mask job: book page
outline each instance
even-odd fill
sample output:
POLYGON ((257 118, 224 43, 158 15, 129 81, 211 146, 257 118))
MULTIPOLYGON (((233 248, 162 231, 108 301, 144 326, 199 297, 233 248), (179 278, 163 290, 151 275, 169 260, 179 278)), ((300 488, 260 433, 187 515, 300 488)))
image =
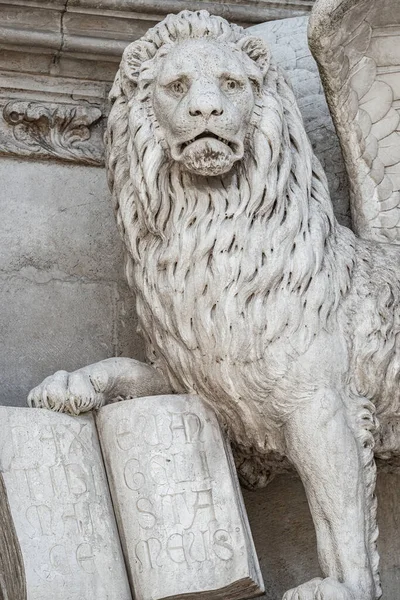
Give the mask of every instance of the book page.
POLYGON ((226 446, 214 412, 203 404, 197 396, 169 395, 134 399, 105 407, 99 411, 96 420, 124 551, 130 573, 134 595, 137 600, 157 600, 162 598, 199 596, 206 598, 226 597, 217 590, 238 588, 237 594, 232 593, 229 597, 247 598, 261 593, 263 584, 230 451, 226 446))
POLYGON ((40 409, 0 407, 0 465, 11 515, 21 550, 25 572, 27 600, 132 600, 96 430, 92 416, 73 417, 40 409))

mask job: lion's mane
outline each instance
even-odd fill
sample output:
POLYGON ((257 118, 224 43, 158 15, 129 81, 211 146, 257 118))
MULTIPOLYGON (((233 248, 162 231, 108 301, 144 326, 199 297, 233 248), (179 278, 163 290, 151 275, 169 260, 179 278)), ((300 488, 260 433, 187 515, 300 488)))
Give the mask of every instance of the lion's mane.
MULTIPOLYGON (((234 442, 247 453, 271 454, 279 450, 275 426, 296 407, 287 398, 296 398, 295 390, 286 388, 278 348, 283 334, 290 336, 294 359, 301 355, 321 331, 338 328, 338 308, 349 289, 356 259, 354 235, 335 221, 324 171, 312 152, 292 90, 268 54, 263 43, 245 34, 244 30, 206 12, 186 12, 170 16, 126 49, 110 96, 113 103, 108 122, 107 147, 108 176, 119 227, 127 249, 127 278, 136 295, 138 318, 148 346, 149 359, 161 367, 177 391, 195 392, 214 405, 234 442), (226 175, 210 178, 195 176, 171 161, 151 107, 151 87, 155 64, 175 44, 192 37, 205 37, 230 46, 234 52, 247 52, 264 74, 247 139, 245 157, 226 175), (268 407, 268 419, 260 417, 268 407)), ((364 399, 353 400, 354 430, 359 439, 368 490, 374 489, 373 436, 374 420, 372 404, 364 399)), ((371 492, 367 497, 371 550, 377 572, 375 501, 371 492)), ((240 471, 249 484, 264 483, 271 477, 268 468, 255 476, 249 461, 243 460, 240 471)))
MULTIPOLYGON (((334 218, 325 175, 310 146, 294 96, 283 75, 272 62, 266 70, 263 88, 256 102, 255 115, 248 135, 246 157, 226 176, 207 178, 190 174, 168 158, 151 106, 150 84, 155 60, 166 53, 172 45, 191 37, 204 37, 230 44, 241 52, 250 38, 242 29, 203 11, 193 13, 185 11, 176 16, 170 16, 126 49, 111 95, 113 103, 109 118, 107 141, 108 176, 118 223, 129 255, 127 271, 129 280, 138 295, 138 311, 144 334, 160 359, 166 352, 157 339, 169 328, 184 355, 205 335, 207 346, 214 336, 214 348, 223 345, 242 353, 242 344, 248 346, 249 385, 257 390, 267 387, 265 368, 249 367, 264 359, 267 348, 289 330, 300 353, 321 328, 333 327, 340 299, 348 290, 354 259, 354 237, 351 232, 338 226, 334 218), (235 319, 245 314, 248 339, 235 339, 235 319), (210 325, 197 330, 193 316, 200 312, 210 325), (196 286, 204 300, 200 300, 190 287, 192 267, 196 269, 196 286), (175 290, 173 305, 166 305, 164 291, 175 290), (235 299, 233 307, 227 301, 232 294, 235 299), (221 279, 218 286, 216 271, 220 272, 221 279)), ((176 364, 170 375, 181 390, 194 385, 188 378, 189 366, 182 357, 182 365, 176 364)), ((252 59, 266 61, 264 46, 250 43, 252 59)))

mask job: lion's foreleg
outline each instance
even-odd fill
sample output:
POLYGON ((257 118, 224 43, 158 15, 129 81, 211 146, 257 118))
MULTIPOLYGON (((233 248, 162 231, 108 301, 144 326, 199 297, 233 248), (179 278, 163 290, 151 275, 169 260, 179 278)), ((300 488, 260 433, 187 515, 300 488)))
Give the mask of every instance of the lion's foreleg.
POLYGON ((109 402, 126 398, 171 393, 171 388, 160 372, 151 366, 133 359, 120 357, 106 359, 73 372, 59 371, 47 378, 38 386, 31 391, 28 397, 28 404, 33 407, 46 408, 57 411, 77 414, 99 408, 109 402))
MULTIPOLYGON (((370 556, 366 514, 367 508, 362 450, 349 421, 345 405, 337 391, 323 390, 296 409, 287 420, 285 427, 285 434, 288 456, 296 468, 303 482, 309 503, 316 530, 319 558, 322 569, 326 577, 343 585, 344 598, 351 598, 355 600, 375 600, 376 596, 370 556)), ((318 593, 303 597, 330 599, 330 586, 321 582, 318 593)))

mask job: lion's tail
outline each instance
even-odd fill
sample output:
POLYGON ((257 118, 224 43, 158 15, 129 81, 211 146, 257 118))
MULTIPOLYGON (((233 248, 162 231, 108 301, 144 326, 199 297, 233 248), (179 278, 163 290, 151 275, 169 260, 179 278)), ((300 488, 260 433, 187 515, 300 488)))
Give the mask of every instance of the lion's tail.
POLYGON ((377 548, 377 541, 379 533, 377 521, 377 500, 375 492, 377 473, 374 455, 374 433, 377 429, 378 424, 375 414, 375 406, 369 401, 364 398, 359 398, 356 400, 355 421, 355 434, 360 446, 360 456, 364 469, 365 495, 365 525, 369 550, 370 563, 375 583, 376 599, 381 598, 382 592, 379 570, 379 556, 377 548))

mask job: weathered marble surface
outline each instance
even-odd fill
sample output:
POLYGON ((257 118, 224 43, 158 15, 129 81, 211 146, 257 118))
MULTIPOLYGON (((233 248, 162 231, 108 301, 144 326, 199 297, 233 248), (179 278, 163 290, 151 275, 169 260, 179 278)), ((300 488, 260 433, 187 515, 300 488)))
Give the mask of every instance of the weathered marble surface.
MULTIPOLYGON (((80 77, 91 80, 98 79, 112 80, 122 52, 127 43, 140 37, 167 14, 179 12, 183 7, 182 0, 84 0, 43 0, 39 3, 31 0, 0 0, 0 43, 5 47, 0 57, 0 69, 5 68, 10 71, 50 74, 54 76, 80 77)), ((191 0, 190 6, 193 11, 206 7, 212 14, 219 14, 241 24, 250 24, 310 13, 314 0, 248 0, 240 2, 236 0, 208 0, 205 6, 204 0, 191 0)))
POLYGON ((125 600, 131 600, 131 596, 99 445, 93 418, 89 416, 78 419, 46 411, 17 408, 0 407, 0 467, 4 480, 12 516, 22 553, 26 578, 27 600, 125 600))
POLYGON ((96 421, 127 562, 137 600, 154 600, 171 597, 188 598, 195 594, 200 598, 250 598, 264 589, 230 450, 225 442, 214 413, 195 396, 170 395, 139 398, 102 408, 96 416, 96 421))
MULTIPOLYGON (((134 300, 124 281, 122 247, 114 222, 103 170, 94 167, 12 159, 2 156, 0 162, 0 178, 6 191, 1 195, 0 204, 3 220, 0 242, 2 249, 0 256, 0 325, 4 345, 9 350, 0 354, 0 404, 23 404, 30 389, 50 373, 62 368, 73 370, 84 364, 115 355, 132 356, 140 360, 144 357, 142 340, 136 331, 134 300)), ((344 166, 314 62, 310 55, 306 39, 307 17, 272 22, 247 30, 267 38, 274 54, 286 70, 294 88, 315 151, 327 172, 335 214, 341 223, 349 225, 350 217, 344 166)), ((78 95, 86 102, 97 105, 107 93, 101 81, 81 81, 58 77, 45 80, 15 71, 3 76, 0 94, 6 103, 14 93, 16 98, 25 97, 48 100, 51 86, 57 84, 57 94, 65 103, 78 95)))
POLYGON ((119 355, 143 357, 143 343, 136 330, 135 301, 126 283, 123 268, 123 251, 111 210, 104 171, 94 167, 30 161, 1 157, 0 162, 0 179, 4 188, 0 200, 2 219, 0 238, 0 326, 3 348, 0 354, 0 404, 25 406, 27 393, 48 374, 59 369, 73 370, 84 364, 119 355))
MULTIPOLYGON (((123 51, 127 44, 140 37, 167 14, 178 12, 184 7, 181 0, 49 0, 0 0, 0 42, 2 50, 0 54, 0 154, 100 165, 104 164, 104 147, 102 140, 107 112, 105 100, 123 51)), ((235 22, 245 25, 309 13, 314 0, 249 0, 242 2, 223 0, 209 0, 206 6, 211 13, 223 15, 235 22)), ((204 0, 191 0, 191 10, 205 8, 204 0)))

